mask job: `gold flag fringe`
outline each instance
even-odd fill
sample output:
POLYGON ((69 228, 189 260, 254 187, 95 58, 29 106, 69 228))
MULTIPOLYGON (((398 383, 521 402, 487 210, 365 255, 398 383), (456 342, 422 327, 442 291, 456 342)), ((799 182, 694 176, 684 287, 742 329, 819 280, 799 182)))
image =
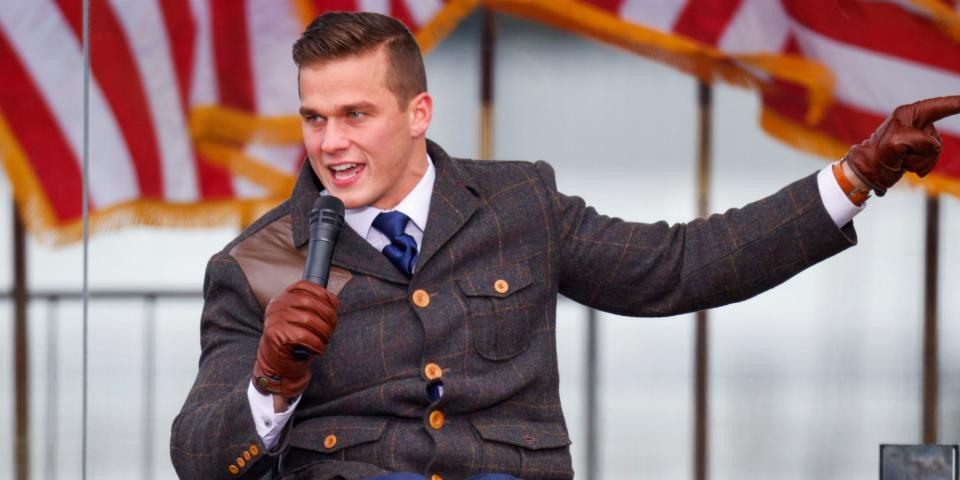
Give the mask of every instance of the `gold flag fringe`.
MULTIPOLYGON (((107 231, 124 226, 135 225, 183 227, 245 226, 284 200, 289 192, 289 188, 283 195, 271 194, 269 198, 219 200, 185 203, 179 203, 156 200, 142 199, 123 203, 96 210, 90 216, 90 233, 107 231)), ((19 142, 12 133, 6 117, 0 111, 0 155, 12 187, 14 199, 28 230, 40 242, 57 245, 78 241, 82 238, 82 219, 77 219, 65 222, 58 219, 19 142)))
POLYGON ((953 10, 948 6, 938 0, 910 0, 911 4, 927 13, 931 16, 934 23, 949 36, 956 41, 960 41, 960 14, 953 10))
MULTIPOLYGON (((477 7, 486 7, 504 13, 524 17, 601 41, 667 64, 709 83, 719 80, 735 85, 760 91, 767 85, 760 76, 767 74, 803 86, 808 94, 808 107, 803 124, 789 120, 765 107, 761 113, 761 127, 773 136, 804 151, 834 159, 842 157, 848 147, 813 128, 833 101, 834 76, 826 66, 800 56, 785 54, 730 54, 691 39, 628 22, 604 10, 577 0, 450 0, 433 19, 416 32, 417 42, 425 52, 431 50, 477 7)), ((181 204, 151 200, 138 200, 98 210, 91 215, 91 231, 97 232, 132 224, 183 227, 203 227, 247 224, 286 197, 294 181, 291 175, 245 153, 243 148, 252 143, 275 145, 301 145, 300 119, 296 115, 260 116, 217 105, 207 105, 193 108, 190 114, 190 130, 198 150, 211 161, 266 188, 269 192, 268 198, 214 201, 181 204)), ((80 220, 62 223, 55 215, 23 152, 0 111, 0 155, 13 185, 14 197, 30 232, 37 238, 53 243, 66 243, 80 238, 80 220)), ((910 0, 911 4, 929 13, 937 24, 953 38, 960 41, 960 16, 935 0, 910 0)), ((909 180, 932 192, 942 192, 960 196, 960 179, 933 174, 921 180, 908 175, 909 180)), ((310 0, 289 0, 305 27, 316 15, 317 11, 310 0)))

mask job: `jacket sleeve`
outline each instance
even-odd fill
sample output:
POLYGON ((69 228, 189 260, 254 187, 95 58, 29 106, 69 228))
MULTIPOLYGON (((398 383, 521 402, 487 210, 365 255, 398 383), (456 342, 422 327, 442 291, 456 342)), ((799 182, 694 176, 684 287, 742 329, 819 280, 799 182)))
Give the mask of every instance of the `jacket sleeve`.
MULTIPOLYGON (((171 459, 179 477, 183 479, 260 478, 271 468, 274 461, 270 452, 265 451, 255 427, 247 397, 247 393, 262 328, 262 312, 236 260, 224 251, 212 256, 208 264, 203 287, 204 305, 201 320, 201 352, 198 374, 180 413, 173 422, 171 436, 171 459)), ((282 447, 285 442, 283 436, 278 444, 282 447)))
POLYGON ((835 225, 823 205, 814 174, 793 183, 770 196, 735 209, 683 224, 668 225, 665 221, 651 224, 633 223, 599 214, 579 197, 566 196, 557 192, 552 167, 539 161, 536 166, 554 209, 556 238, 560 249, 559 286, 562 294, 585 305, 616 314, 632 316, 667 316, 716 307, 750 298, 781 283, 810 266, 857 243, 852 221, 840 229, 835 225))

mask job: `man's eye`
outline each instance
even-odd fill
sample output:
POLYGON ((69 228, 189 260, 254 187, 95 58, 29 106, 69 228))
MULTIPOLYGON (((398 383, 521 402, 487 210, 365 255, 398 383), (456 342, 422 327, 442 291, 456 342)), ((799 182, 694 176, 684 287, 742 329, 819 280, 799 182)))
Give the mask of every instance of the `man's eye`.
POLYGON ((349 118, 354 119, 358 119, 362 118, 367 115, 365 114, 367 113, 354 111, 348 113, 349 118))

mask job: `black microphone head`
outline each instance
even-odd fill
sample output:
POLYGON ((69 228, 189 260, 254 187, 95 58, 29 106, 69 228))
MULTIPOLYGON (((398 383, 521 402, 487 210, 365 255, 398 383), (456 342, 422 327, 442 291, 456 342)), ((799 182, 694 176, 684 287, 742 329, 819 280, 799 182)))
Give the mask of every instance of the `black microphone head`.
POLYGON ((319 222, 339 229, 343 222, 344 216, 344 206, 341 200, 331 195, 319 196, 314 204, 310 214, 310 224, 315 225, 319 222))

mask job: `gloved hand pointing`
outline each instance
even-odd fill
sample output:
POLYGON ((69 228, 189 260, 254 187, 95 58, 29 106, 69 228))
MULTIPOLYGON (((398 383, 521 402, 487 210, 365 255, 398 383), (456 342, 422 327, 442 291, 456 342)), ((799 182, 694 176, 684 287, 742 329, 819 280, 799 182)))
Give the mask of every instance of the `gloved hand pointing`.
POLYGON ((902 176, 905 171, 913 172, 922 177, 928 174, 935 166, 942 148, 941 138, 932 123, 948 116, 960 113, 960 96, 949 96, 928 99, 897 107, 893 112, 868 139, 850 149, 845 159, 856 175, 868 187, 874 190, 878 196, 883 196, 888 188, 893 186, 902 176))

